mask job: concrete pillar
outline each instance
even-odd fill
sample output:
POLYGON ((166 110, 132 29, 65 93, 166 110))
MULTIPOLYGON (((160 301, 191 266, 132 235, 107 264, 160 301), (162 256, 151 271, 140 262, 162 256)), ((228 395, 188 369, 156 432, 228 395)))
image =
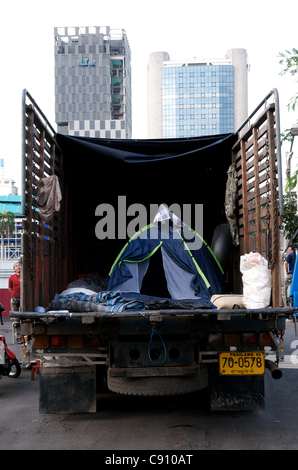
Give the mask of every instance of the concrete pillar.
POLYGON ((231 49, 227 51, 227 58, 231 59, 234 70, 234 128, 235 132, 238 129, 248 116, 248 75, 247 54, 247 50, 239 48, 235 49, 231 49))
POLYGON ((154 52, 149 54, 149 62, 147 66, 147 139, 153 139, 162 138, 162 73, 163 61, 170 60, 169 54, 166 52, 160 51, 162 52, 154 52))

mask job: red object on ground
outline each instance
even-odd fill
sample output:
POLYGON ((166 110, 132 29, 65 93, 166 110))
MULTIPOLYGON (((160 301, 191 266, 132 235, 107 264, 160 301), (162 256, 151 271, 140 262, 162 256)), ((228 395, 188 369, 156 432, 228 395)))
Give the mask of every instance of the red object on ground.
POLYGON ((11 295, 9 292, 8 288, 6 289, 0 289, 0 301, 5 309, 2 314, 3 317, 8 317, 9 315, 10 309, 11 311, 10 304, 11 295))

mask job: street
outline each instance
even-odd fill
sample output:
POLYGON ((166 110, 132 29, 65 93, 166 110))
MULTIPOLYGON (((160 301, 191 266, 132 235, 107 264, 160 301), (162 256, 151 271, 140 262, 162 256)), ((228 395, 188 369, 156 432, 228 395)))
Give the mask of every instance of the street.
MULTIPOLYGON (((187 464, 187 456, 198 450, 281 450, 298 449, 297 433, 298 429, 297 417, 298 413, 297 388, 298 384, 298 364, 292 364, 290 355, 298 348, 298 339, 295 335, 293 322, 287 320, 285 340, 285 362, 282 366, 283 377, 279 380, 271 379, 270 371, 266 370, 266 407, 263 411, 210 412, 206 405, 204 393, 168 398, 141 398, 129 397, 113 394, 107 391, 102 394, 97 414, 77 414, 45 415, 39 414, 39 377, 36 373, 31 381, 31 369, 22 368, 21 376, 16 379, 4 377, 0 380, 1 423, 0 432, 0 450, 103 450, 105 464, 129 463, 133 466, 137 466, 137 461, 125 462, 115 460, 122 455, 121 451, 132 451, 126 455, 137 456, 137 450, 155 451, 155 455, 162 451, 181 456, 186 460, 179 462, 187 464)), ((5 335, 9 347, 17 356, 21 363, 22 347, 12 341, 11 321, 4 317, 4 326, 0 325, 0 333, 5 335)), ((153 464, 161 463, 156 460, 153 464)))

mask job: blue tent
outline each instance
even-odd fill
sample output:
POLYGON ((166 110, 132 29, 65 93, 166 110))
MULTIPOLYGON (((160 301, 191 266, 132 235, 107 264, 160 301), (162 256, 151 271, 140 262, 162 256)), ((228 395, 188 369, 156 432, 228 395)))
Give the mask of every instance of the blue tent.
MULTIPOLYGON (((226 285, 223 271, 218 261, 210 248, 199 235, 175 216, 167 207, 162 205, 159 210, 153 222, 136 233, 128 242, 120 252, 109 273, 110 277, 108 286, 108 290, 119 290, 124 293, 140 294, 144 278, 150 266, 150 262, 157 252, 161 251, 163 274, 166 278, 167 288, 171 298, 176 300, 209 301, 213 294, 219 294, 225 291, 226 285)), ((155 283, 158 287, 160 273, 155 273, 155 283)))

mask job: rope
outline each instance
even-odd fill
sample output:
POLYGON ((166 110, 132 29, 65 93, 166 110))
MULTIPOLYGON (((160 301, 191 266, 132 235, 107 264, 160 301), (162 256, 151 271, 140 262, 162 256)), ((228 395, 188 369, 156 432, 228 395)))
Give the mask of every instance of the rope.
POLYGON ((165 362, 167 353, 166 350, 166 348, 163 340, 159 331, 157 329, 157 333, 162 343, 164 350, 164 358, 162 362, 160 363, 156 363, 151 357, 151 352, 150 354, 151 346, 156 354, 157 358, 159 355, 154 346, 153 340, 153 336, 155 331, 155 328, 152 328, 148 347, 148 356, 151 362, 155 365, 161 365, 165 362))

